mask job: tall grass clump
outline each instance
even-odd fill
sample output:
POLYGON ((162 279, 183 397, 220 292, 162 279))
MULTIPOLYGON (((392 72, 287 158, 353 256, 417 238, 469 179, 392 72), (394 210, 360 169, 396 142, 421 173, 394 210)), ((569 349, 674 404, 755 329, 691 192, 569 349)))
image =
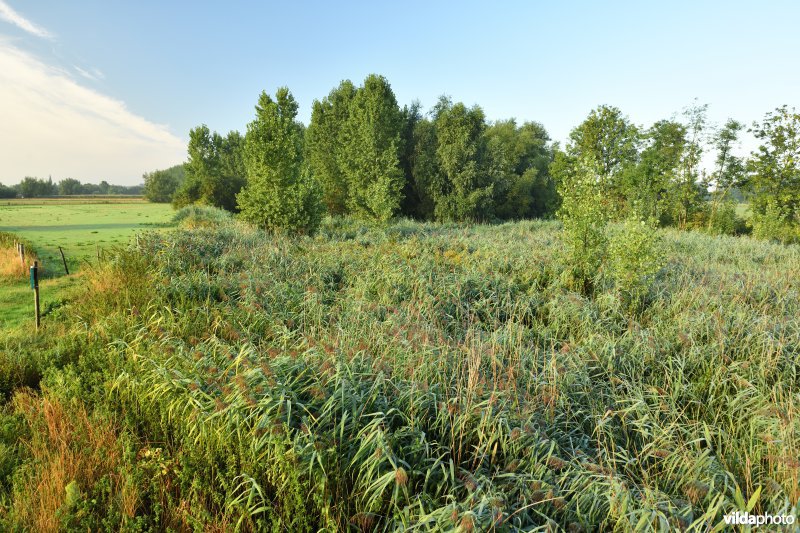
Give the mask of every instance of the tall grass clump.
POLYGON ((189 228, 202 227, 211 227, 226 223, 233 218, 230 212, 216 207, 197 205, 189 205, 178 210, 172 218, 173 223, 189 228))

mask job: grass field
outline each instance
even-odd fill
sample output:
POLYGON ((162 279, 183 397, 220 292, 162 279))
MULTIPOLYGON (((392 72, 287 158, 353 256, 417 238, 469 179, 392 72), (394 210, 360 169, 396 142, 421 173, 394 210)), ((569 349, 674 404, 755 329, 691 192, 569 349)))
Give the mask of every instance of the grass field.
MULTIPOLYGON (((62 301, 68 288, 76 283, 73 277, 65 278, 59 247, 63 249, 70 273, 77 273, 87 261, 96 261, 98 252, 108 251, 113 247, 126 244, 136 231, 158 228, 171 219, 174 210, 167 204, 151 204, 138 198, 112 197, 92 197, 87 198, 29 199, 0 201, 0 232, 11 233, 29 242, 33 247, 41 267, 43 310, 47 311, 62 301)), ((0 276, 0 306, 4 311, 0 319, 0 329, 18 325, 30 317, 32 299, 25 271, 18 276, 0 276)))
POLYGON ((380 230, 344 220, 328 220, 315 238, 273 237, 235 222, 223 220, 141 238, 138 247, 85 274, 90 293, 60 308, 43 336, 13 335, 0 342, 6 356, 0 367, 0 391, 12 399, 0 422, 1 527, 23 529, 374 531, 418 529, 428 531, 703 531, 724 529, 723 516, 729 512, 798 513, 800 494, 800 247, 674 231, 660 231, 666 261, 639 307, 631 308, 602 272, 591 295, 573 293, 564 282, 564 247, 558 222, 528 222, 483 227, 402 222, 380 230), (40 397, 20 389, 21 384, 41 389, 40 397))

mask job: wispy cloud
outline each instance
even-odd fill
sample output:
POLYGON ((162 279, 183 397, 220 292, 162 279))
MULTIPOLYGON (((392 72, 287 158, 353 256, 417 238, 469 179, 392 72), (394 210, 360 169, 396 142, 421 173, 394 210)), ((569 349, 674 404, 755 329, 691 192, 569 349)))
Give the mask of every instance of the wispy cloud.
POLYGON ((128 110, 123 102, 83 86, 62 70, 46 64, 36 57, 0 40, 0 127, 0 144, 3 148, 3 156, 0 162, 0 180, 9 183, 16 182, 26 175, 63 177, 70 176, 85 180, 105 179, 119 183, 137 183, 143 172, 176 164, 185 158, 185 142, 170 132, 168 127, 154 123, 128 110))
POLYGON ((51 33, 42 27, 35 24, 18 13, 3 0, 0 0, 0 19, 4 20, 33 35, 43 38, 52 40, 54 37, 51 33))
POLYGON ((90 72, 76 65, 73 65, 73 68, 83 77, 92 81, 98 81, 104 79, 104 75, 98 69, 94 69, 90 72))

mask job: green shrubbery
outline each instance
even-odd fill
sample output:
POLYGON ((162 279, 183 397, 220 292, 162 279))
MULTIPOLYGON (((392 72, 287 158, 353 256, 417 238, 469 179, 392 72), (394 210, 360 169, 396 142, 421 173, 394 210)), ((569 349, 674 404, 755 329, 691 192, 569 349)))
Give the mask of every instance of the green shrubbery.
POLYGON ((800 226, 792 220, 792 215, 789 210, 780 206, 776 202, 771 202, 765 208, 764 213, 757 213, 753 215, 753 235, 761 239, 774 241, 786 244, 800 242, 800 226))
POLYGON ((655 276, 663 265, 663 246, 655 228, 655 221, 644 221, 632 216, 621 225, 615 228, 609 240, 609 271, 618 289, 632 308, 638 307, 647 295, 655 276))
POLYGON ((178 210, 173 217, 172 222, 183 226, 190 227, 216 226, 231 221, 232 217, 231 213, 223 209, 209 206, 197 205, 189 205, 178 210))

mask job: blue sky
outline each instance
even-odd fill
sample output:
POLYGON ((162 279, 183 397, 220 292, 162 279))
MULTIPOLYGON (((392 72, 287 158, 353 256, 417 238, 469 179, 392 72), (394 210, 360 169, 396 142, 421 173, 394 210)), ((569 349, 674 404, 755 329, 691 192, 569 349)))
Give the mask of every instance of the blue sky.
POLYGON ((323 96, 343 78, 359 82, 371 71, 387 76, 401 105, 416 99, 429 108, 442 93, 469 104, 480 104, 490 120, 513 117, 541 122, 558 142, 598 104, 618 105, 636 124, 646 125, 678 113, 695 99, 710 104, 709 119, 720 123, 730 116, 749 123, 780 105, 800 106, 800 2, 777 2, 403 2, 131 2, 40 0, 0 0, 0 118, 0 182, 13 183, 28 175, 134 184, 144 172, 183 161, 188 129, 203 122, 216 131, 245 130, 260 91, 287 85, 300 103, 300 118, 307 123, 312 101, 323 96))

